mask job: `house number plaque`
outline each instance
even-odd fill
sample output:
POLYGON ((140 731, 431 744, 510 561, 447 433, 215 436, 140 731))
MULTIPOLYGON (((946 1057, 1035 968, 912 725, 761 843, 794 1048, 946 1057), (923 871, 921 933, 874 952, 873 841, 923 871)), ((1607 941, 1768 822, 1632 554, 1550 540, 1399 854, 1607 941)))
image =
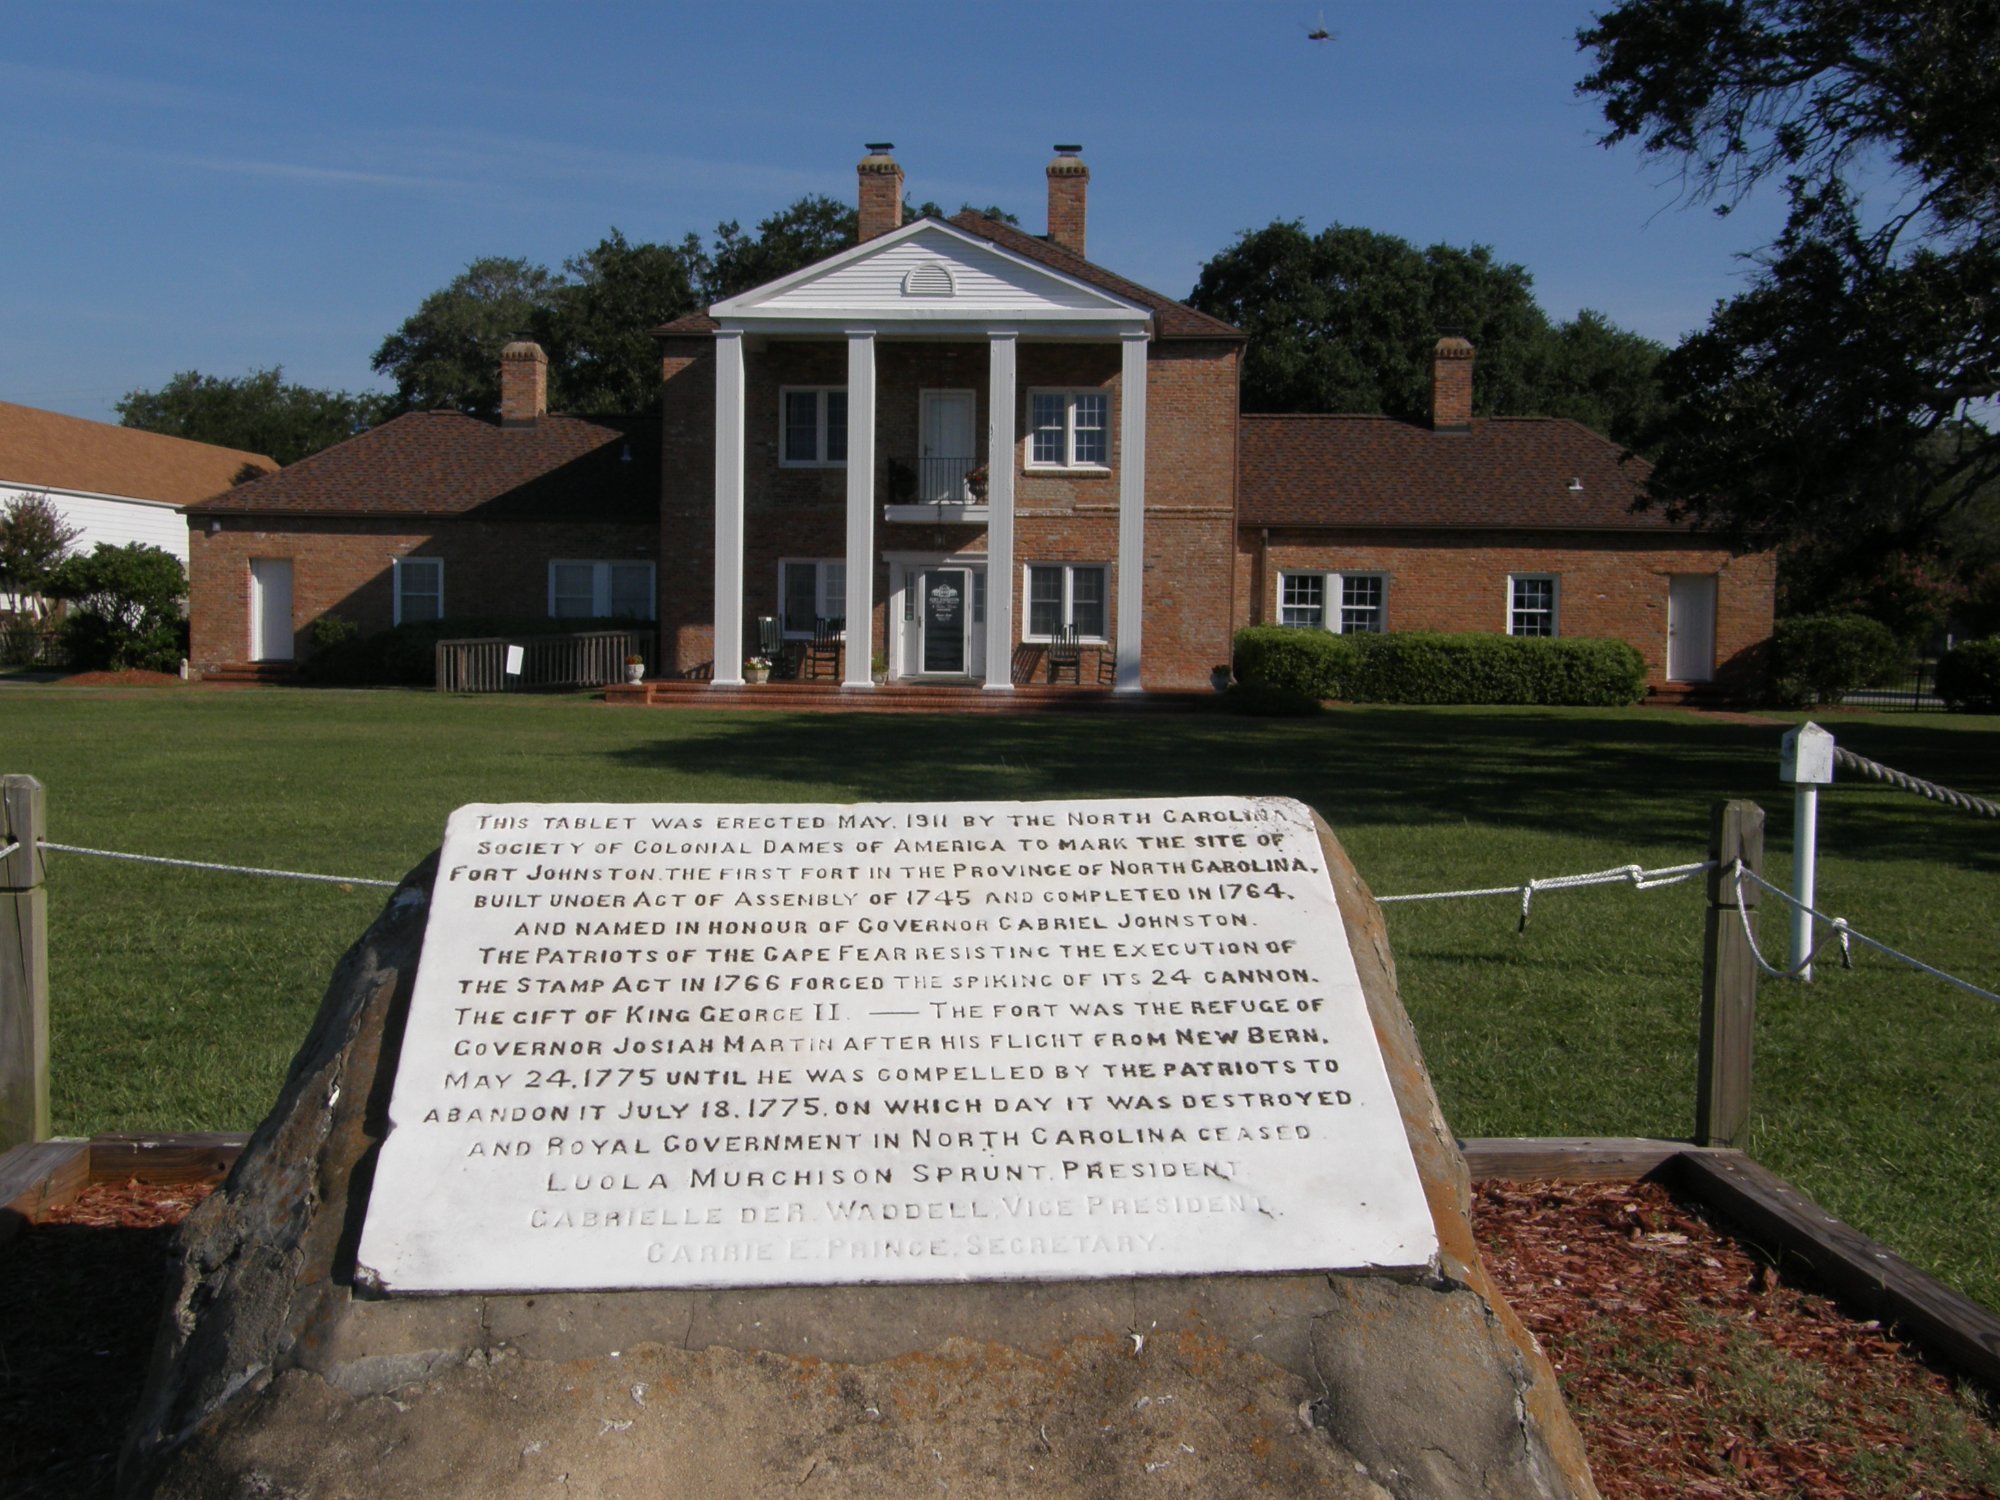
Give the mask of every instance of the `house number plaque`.
POLYGON ((1436 1250, 1431 1222, 1356 975, 1310 812, 1290 800, 1200 799, 838 805, 471 805, 450 818, 360 1250, 362 1280, 392 1293, 1035 1279, 1423 1266, 1436 1250))

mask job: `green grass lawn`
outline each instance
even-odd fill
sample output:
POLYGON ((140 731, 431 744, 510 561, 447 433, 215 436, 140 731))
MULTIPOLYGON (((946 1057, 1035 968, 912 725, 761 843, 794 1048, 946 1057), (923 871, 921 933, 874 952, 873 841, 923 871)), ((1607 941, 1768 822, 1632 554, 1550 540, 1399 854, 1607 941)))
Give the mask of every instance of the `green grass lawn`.
MULTIPOLYGON (((1777 729, 1668 712, 1351 708, 1310 720, 953 718, 641 712, 569 698, 458 698, 387 692, 100 690, 0 687, 0 770, 32 772, 47 786, 52 841, 383 879, 396 879, 438 845, 448 811, 470 800, 828 801, 1239 793, 1294 795, 1320 810, 1378 894, 1480 886, 1636 862, 1651 866, 1701 858, 1715 800, 1748 795, 1768 808, 1771 878, 1787 881, 1792 799, 1776 781, 1777 729)), ((249 1128, 269 1105, 339 954, 369 925, 385 893, 52 857, 50 877, 55 1116, 59 1132, 249 1128)), ((1462 1134, 1624 1134, 1685 1138, 1692 1126, 1703 895, 1693 883, 1660 891, 1600 890, 1540 895, 1525 934, 1510 898, 1388 908, 1402 984, 1452 1126, 1462 1134)), ((2000 1306, 2000 1008, 1858 950, 1852 972, 1824 962, 1813 986, 1767 984, 1760 995, 1752 1153, 1840 1215, 1986 1302, 2000 1306)), ((1866 932, 1990 988, 2000 981, 2000 825, 1869 784, 1845 781, 1822 798, 1820 903, 1866 932)), ((2000 798, 2000 719, 1836 715, 1828 723, 1844 745, 1902 770, 2000 798)), ((1763 929, 1766 953, 1782 955, 1785 925, 1774 913, 1763 929)))

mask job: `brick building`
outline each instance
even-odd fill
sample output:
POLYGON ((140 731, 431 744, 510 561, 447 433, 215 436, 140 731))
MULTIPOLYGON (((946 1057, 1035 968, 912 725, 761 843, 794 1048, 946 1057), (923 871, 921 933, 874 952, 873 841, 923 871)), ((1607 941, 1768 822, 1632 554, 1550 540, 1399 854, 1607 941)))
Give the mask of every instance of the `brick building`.
POLYGON ((1647 467, 1595 432, 1566 419, 1471 417, 1472 349, 1461 339, 1446 338, 1434 352, 1433 419, 1428 426, 1377 416, 1245 416, 1236 578, 1242 623, 1298 625, 1341 631, 1413 630, 1606 637, 1626 640, 1642 653, 1655 691, 1753 693, 1761 685, 1773 618, 1775 559, 1771 551, 1741 555, 1632 505, 1644 483, 1647 467))
POLYGON ((268 476, 188 508, 191 662, 203 672, 247 662, 283 663, 299 654, 297 636, 323 615, 339 615, 372 635, 401 623, 446 617, 610 616, 650 619, 657 599, 659 448, 656 424, 549 415, 543 401, 545 360, 536 345, 515 344, 503 356, 503 419, 497 424, 453 412, 410 413, 268 476))
POLYGON ((664 674, 740 684, 745 660, 774 632, 785 650, 832 638, 842 687, 868 689, 874 676, 1005 689, 1040 676, 1051 643, 1073 636, 1094 680, 1128 691, 1206 686, 1242 624, 1271 622, 1332 629, 1455 629, 1618 636, 1644 652, 1657 683, 1753 685, 1772 621, 1772 558, 1734 556, 1629 505, 1644 475, 1607 440, 1569 421, 1471 418, 1472 349, 1458 340, 1439 342, 1437 418, 1427 427, 1376 417, 1240 417, 1241 332, 1086 259, 1088 173, 1074 147, 1060 147, 1047 170, 1049 235, 1041 238, 976 214, 902 224, 903 173, 885 145, 859 162, 860 243, 802 270, 657 329, 662 383, 658 430, 547 415, 537 348, 511 345, 503 362, 504 412, 498 425, 445 414, 409 416, 191 511, 197 664, 290 652, 292 630, 333 609, 372 629, 423 615, 562 613, 631 599, 646 568, 664 674), (293 596, 281 611, 262 579, 282 572, 293 596))

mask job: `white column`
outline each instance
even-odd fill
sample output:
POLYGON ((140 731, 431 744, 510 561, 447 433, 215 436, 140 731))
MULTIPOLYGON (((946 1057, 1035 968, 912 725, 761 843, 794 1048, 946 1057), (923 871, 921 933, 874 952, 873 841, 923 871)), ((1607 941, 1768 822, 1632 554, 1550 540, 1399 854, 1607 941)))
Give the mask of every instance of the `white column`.
POLYGON ((988 525, 986 607, 986 690, 1012 691, 1011 675, 1013 654, 1014 507, 1017 341, 1012 331, 989 336, 989 429, 986 458, 989 514, 988 525))
POLYGON ((1144 568, 1145 442, 1147 407, 1147 335, 1142 332, 1123 335, 1121 371, 1121 393, 1116 672, 1114 691, 1141 692, 1142 623, 1144 604, 1144 568))
POLYGON ((723 330, 716 335, 714 617, 712 687, 741 686, 743 661, 744 547, 745 385, 742 334, 723 330))
POLYGON ((848 447, 847 451, 846 622, 843 688, 872 689, 872 610, 876 409, 874 332, 867 331, 848 334, 848 447))

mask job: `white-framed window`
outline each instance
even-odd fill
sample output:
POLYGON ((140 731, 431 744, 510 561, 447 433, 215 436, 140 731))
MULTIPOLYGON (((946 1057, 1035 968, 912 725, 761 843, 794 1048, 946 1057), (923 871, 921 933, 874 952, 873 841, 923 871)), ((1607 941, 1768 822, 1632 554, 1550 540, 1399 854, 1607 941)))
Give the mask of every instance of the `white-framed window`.
POLYGON ((845 560, 819 559, 784 559, 779 565, 780 621, 784 638, 810 639, 814 636, 818 620, 845 621, 845 560))
POLYGON ((1387 575, 1381 573, 1280 571, 1279 578, 1279 624, 1290 627, 1324 629, 1338 633, 1382 633, 1386 628, 1387 575))
POLYGON ((1520 636, 1553 637, 1559 633, 1559 576, 1544 574, 1509 575, 1508 583, 1509 599, 1507 631, 1509 635, 1520 636))
POLYGON ((1066 626, 1073 626, 1079 639, 1101 641, 1108 639, 1108 566, 1100 564, 1026 564, 1024 571, 1027 628, 1024 638, 1030 641, 1049 641, 1066 626))
POLYGON ((549 564, 548 613, 553 618, 604 618, 653 619, 655 612, 654 564, 649 561, 598 561, 554 560, 549 564))
POLYGON ((393 560, 394 620, 395 625, 439 620, 443 617, 443 564, 442 559, 403 557, 393 560))
POLYGON ((846 464, 848 405, 845 387, 782 387, 780 393, 780 465, 788 467, 840 467, 846 464))
POLYGON ((1109 394, 1101 389, 1074 390, 1032 390, 1029 395, 1029 467, 1104 469, 1109 467, 1109 394))
POLYGON ((1280 596, 1279 623, 1283 626, 1297 628, 1325 628, 1324 600, 1326 576, 1319 573, 1284 572, 1280 574, 1280 596))

